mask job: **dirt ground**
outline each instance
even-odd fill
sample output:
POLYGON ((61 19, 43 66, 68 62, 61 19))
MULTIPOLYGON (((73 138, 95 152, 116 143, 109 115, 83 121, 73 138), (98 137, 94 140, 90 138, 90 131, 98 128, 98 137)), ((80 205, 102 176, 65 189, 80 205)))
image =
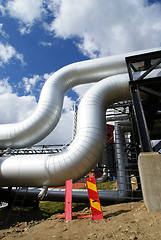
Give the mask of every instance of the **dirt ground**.
MULTIPOLYGON (((97 239, 105 239, 124 240, 128 239, 133 240, 142 239, 157 240, 161 239, 161 213, 149 213, 146 208, 142 201, 138 202, 123 203, 109 206, 102 206, 104 220, 94 221, 91 219, 75 219, 66 223, 63 219, 56 219, 54 215, 46 220, 26 222, 19 223, 16 226, 5 229, 0 230, 0 239, 7 240, 11 239, 32 240, 67 239, 92 239, 90 240, 97 239)), ((91 214, 91 208, 87 207, 77 213, 91 214)))

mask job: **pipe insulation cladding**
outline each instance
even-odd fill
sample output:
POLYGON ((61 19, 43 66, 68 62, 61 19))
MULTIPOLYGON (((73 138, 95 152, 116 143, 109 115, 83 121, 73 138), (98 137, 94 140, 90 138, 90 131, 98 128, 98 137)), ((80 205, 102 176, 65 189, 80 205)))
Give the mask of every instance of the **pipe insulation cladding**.
MULTIPOLYGON (((0 158, 0 180, 1 186, 32 186, 36 187, 49 186, 61 186, 65 184, 65 181, 72 178, 74 181, 78 180, 87 174, 96 164, 102 153, 105 143, 106 135, 105 137, 106 110, 112 103, 130 99, 129 77, 128 74, 122 74, 109 77, 102 80, 97 83, 87 91, 80 103, 78 110, 78 114, 77 129, 75 137, 71 144, 61 152, 54 154, 42 154, 26 155, 4 156, 0 158)), ((161 69, 156 69, 153 74, 156 76, 161 75, 161 69)))
POLYGON ((123 75, 118 75, 107 78, 95 84, 85 95, 81 101, 78 110, 78 118, 76 135, 72 143, 61 152, 55 154, 43 155, 45 154, 29 155, 18 155, 7 157, 0 157, 0 180, 1 186, 33 186, 37 187, 46 186, 60 186, 64 185, 65 181, 72 178, 74 182, 79 179, 89 172, 96 164, 101 154, 105 144, 105 122, 106 118, 105 116, 106 108, 114 102, 125 100, 130 98, 129 87, 129 79, 128 74, 121 74, 123 75))
POLYGON ((156 49, 144 50, 121 55, 95 59, 71 64, 59 70, 52 75, 46 82, 41 92, 39 102, 35 111, 28 118, 23 121, 18 123, 8 124, 0 124, 0 149, 13 148, 22 148, 31 146, 40 141, 44 138, 54 129, 58 122, 60 118, 62 109, 63 101, 65 93, 71 88, 77 85, 86 83, 97 82, 107 77, 123 73, 127 73, 127 69, 125 61, 125 57, 130 56, 161 50, 161 49, 156 49))
MULTIPOLYGON (((85 95, 81 101, 79 106, 77 120, 77 129, 75 137, 71 144, 62 151, 56 154, 44 154, 5 156, 0 157, 0 186, 28 186, 32 187, 53 186, 60 186, 64 185, 65 181, 72 178, 74 182, 87 174, 96 164, 103 151, 105 140, 105 124, 106 120, 105 113, 107 108, 113 103, 129 99, 130 98, 129 83, 129 75, 123 73, 127 72, 125 61, 125 57, 154 51, 154 50, 143 51, 112 57, 91 60, 72 64, 58 71, 50 77, 43 87, 37 109, 30 117, 20 123, 12 124, 0 125, 0 148, 4 149, 8 147, 15 148, 20 148, 30 146, 39 141, 49 134, 56 125, 60 117, 61 113, 64 95, 70 88, 76 85, 92 82, 97 82, 85 95)), ((160 69, 153 71, 155 76, 160 75, 160 69)))

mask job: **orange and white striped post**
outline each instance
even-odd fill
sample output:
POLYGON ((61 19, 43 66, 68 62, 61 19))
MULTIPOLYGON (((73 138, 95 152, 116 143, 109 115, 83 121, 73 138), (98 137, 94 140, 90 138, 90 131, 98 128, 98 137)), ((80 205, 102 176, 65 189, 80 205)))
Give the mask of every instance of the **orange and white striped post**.
POLYGON ((86 182, 88 193, 90 204, 92 215, 94 221, 97 220, 103 219, 102 209, 101 206, 100 202, 97 188, 96 183, 95 177, 90 177, 92 178, 86 178, 86 182))

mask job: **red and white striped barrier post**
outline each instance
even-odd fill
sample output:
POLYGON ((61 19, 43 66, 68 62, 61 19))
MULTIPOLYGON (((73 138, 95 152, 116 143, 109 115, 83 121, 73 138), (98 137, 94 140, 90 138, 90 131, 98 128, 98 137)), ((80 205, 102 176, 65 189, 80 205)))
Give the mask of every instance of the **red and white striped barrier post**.
POLYGON ((92 178, 86 178, 86 182, 88 193, 90 204, 92 215, 94 221, 97 220, 103 219, 102 209, 101 206, 100 202, 97 188, 96 183, 95 177, 90 177, 92 178))

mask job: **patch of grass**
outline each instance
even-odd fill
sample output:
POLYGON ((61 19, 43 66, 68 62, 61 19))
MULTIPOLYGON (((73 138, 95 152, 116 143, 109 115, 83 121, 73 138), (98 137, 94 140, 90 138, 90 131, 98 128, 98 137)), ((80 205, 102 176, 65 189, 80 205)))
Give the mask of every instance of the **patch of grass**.
MULTIPOLYGON (((55 214, 64 213, 65 206, 64 202, 54 202, 40 201, 39 207, 42 214, 45 218, 50 217, 50 216, 55 214)), ((117 182, 115 181, 111 181, 107 182, 97 183, 97 186, 98 190, 114 190, 116 186, 117 182)), ((83 208, 84 207, 85 207, 90 204, 80 203, 72 203, 72 209, 76 211, 83 208)), ((83 188, 86 189, 86 187, 83 188)))
MULTIPOLYGON (((44 201, 40 201, 38 209, 34 209, 31 207, 26 207, 21 209, 20 215, 18 221, 21 222, 26 221, 24 222, 37 221, 44 219, 46 219, 52 216, 52 215, 64 213, 65 209, 65 203, 63 202, 56 202, 44 201)), ((98 183, 97 186, 98 190, 111 190, 115 189, 116 185, 117 185, 117 181, 112 181, 108 182, 98 183)), ((85 208, 85 207, 89 207, 89 203, 72 203, 72 208, 74 213, 74 211, 76 212, 85 208)), ((3 224, 9 212, 9 208, 3 208, 5 209, 0 209, 0 225, 4 225, 3 224)), ((13 213, 16 213, 20 209, 17 207, 13 209, 13 213)))
MULTIPOLYGON (((42 211, 42 216, 44 216, 46 218, 50 217, 52 215, 57 214, 64 213, 65 209, 65 203, 63 202, 55 202, 41 201, 39 205, 40 209, 41 213, 42 211)), ((76 211, 83 208, 87 206, 87 204, 83 203, 72 203, 72 208, 75 212, 76 211)))
POLYGON ((44 201, 40 201, 39 205, 39 209, 43 214, 44 217, 50 217, 52 215, 59 213, 63 213, 64 211, 64 206, 65 206, 64 202, 56 202, 44 201))
POLYGON ((115 189, 117 182, 115 181, 111 181, 107 182, 97 183, 97 189, 100 190, 115 190, 115 189))
MULTIPOLYGON (((117 186, 117 181, 115 180, 116 181, 112 181, 99 183, 95 184, 97 185, 97 189, 100 190, 116 190, 117 186)), ((82 187, 84 188, 80 188, 82 189, 86 189, 86 187, 82 187)))

